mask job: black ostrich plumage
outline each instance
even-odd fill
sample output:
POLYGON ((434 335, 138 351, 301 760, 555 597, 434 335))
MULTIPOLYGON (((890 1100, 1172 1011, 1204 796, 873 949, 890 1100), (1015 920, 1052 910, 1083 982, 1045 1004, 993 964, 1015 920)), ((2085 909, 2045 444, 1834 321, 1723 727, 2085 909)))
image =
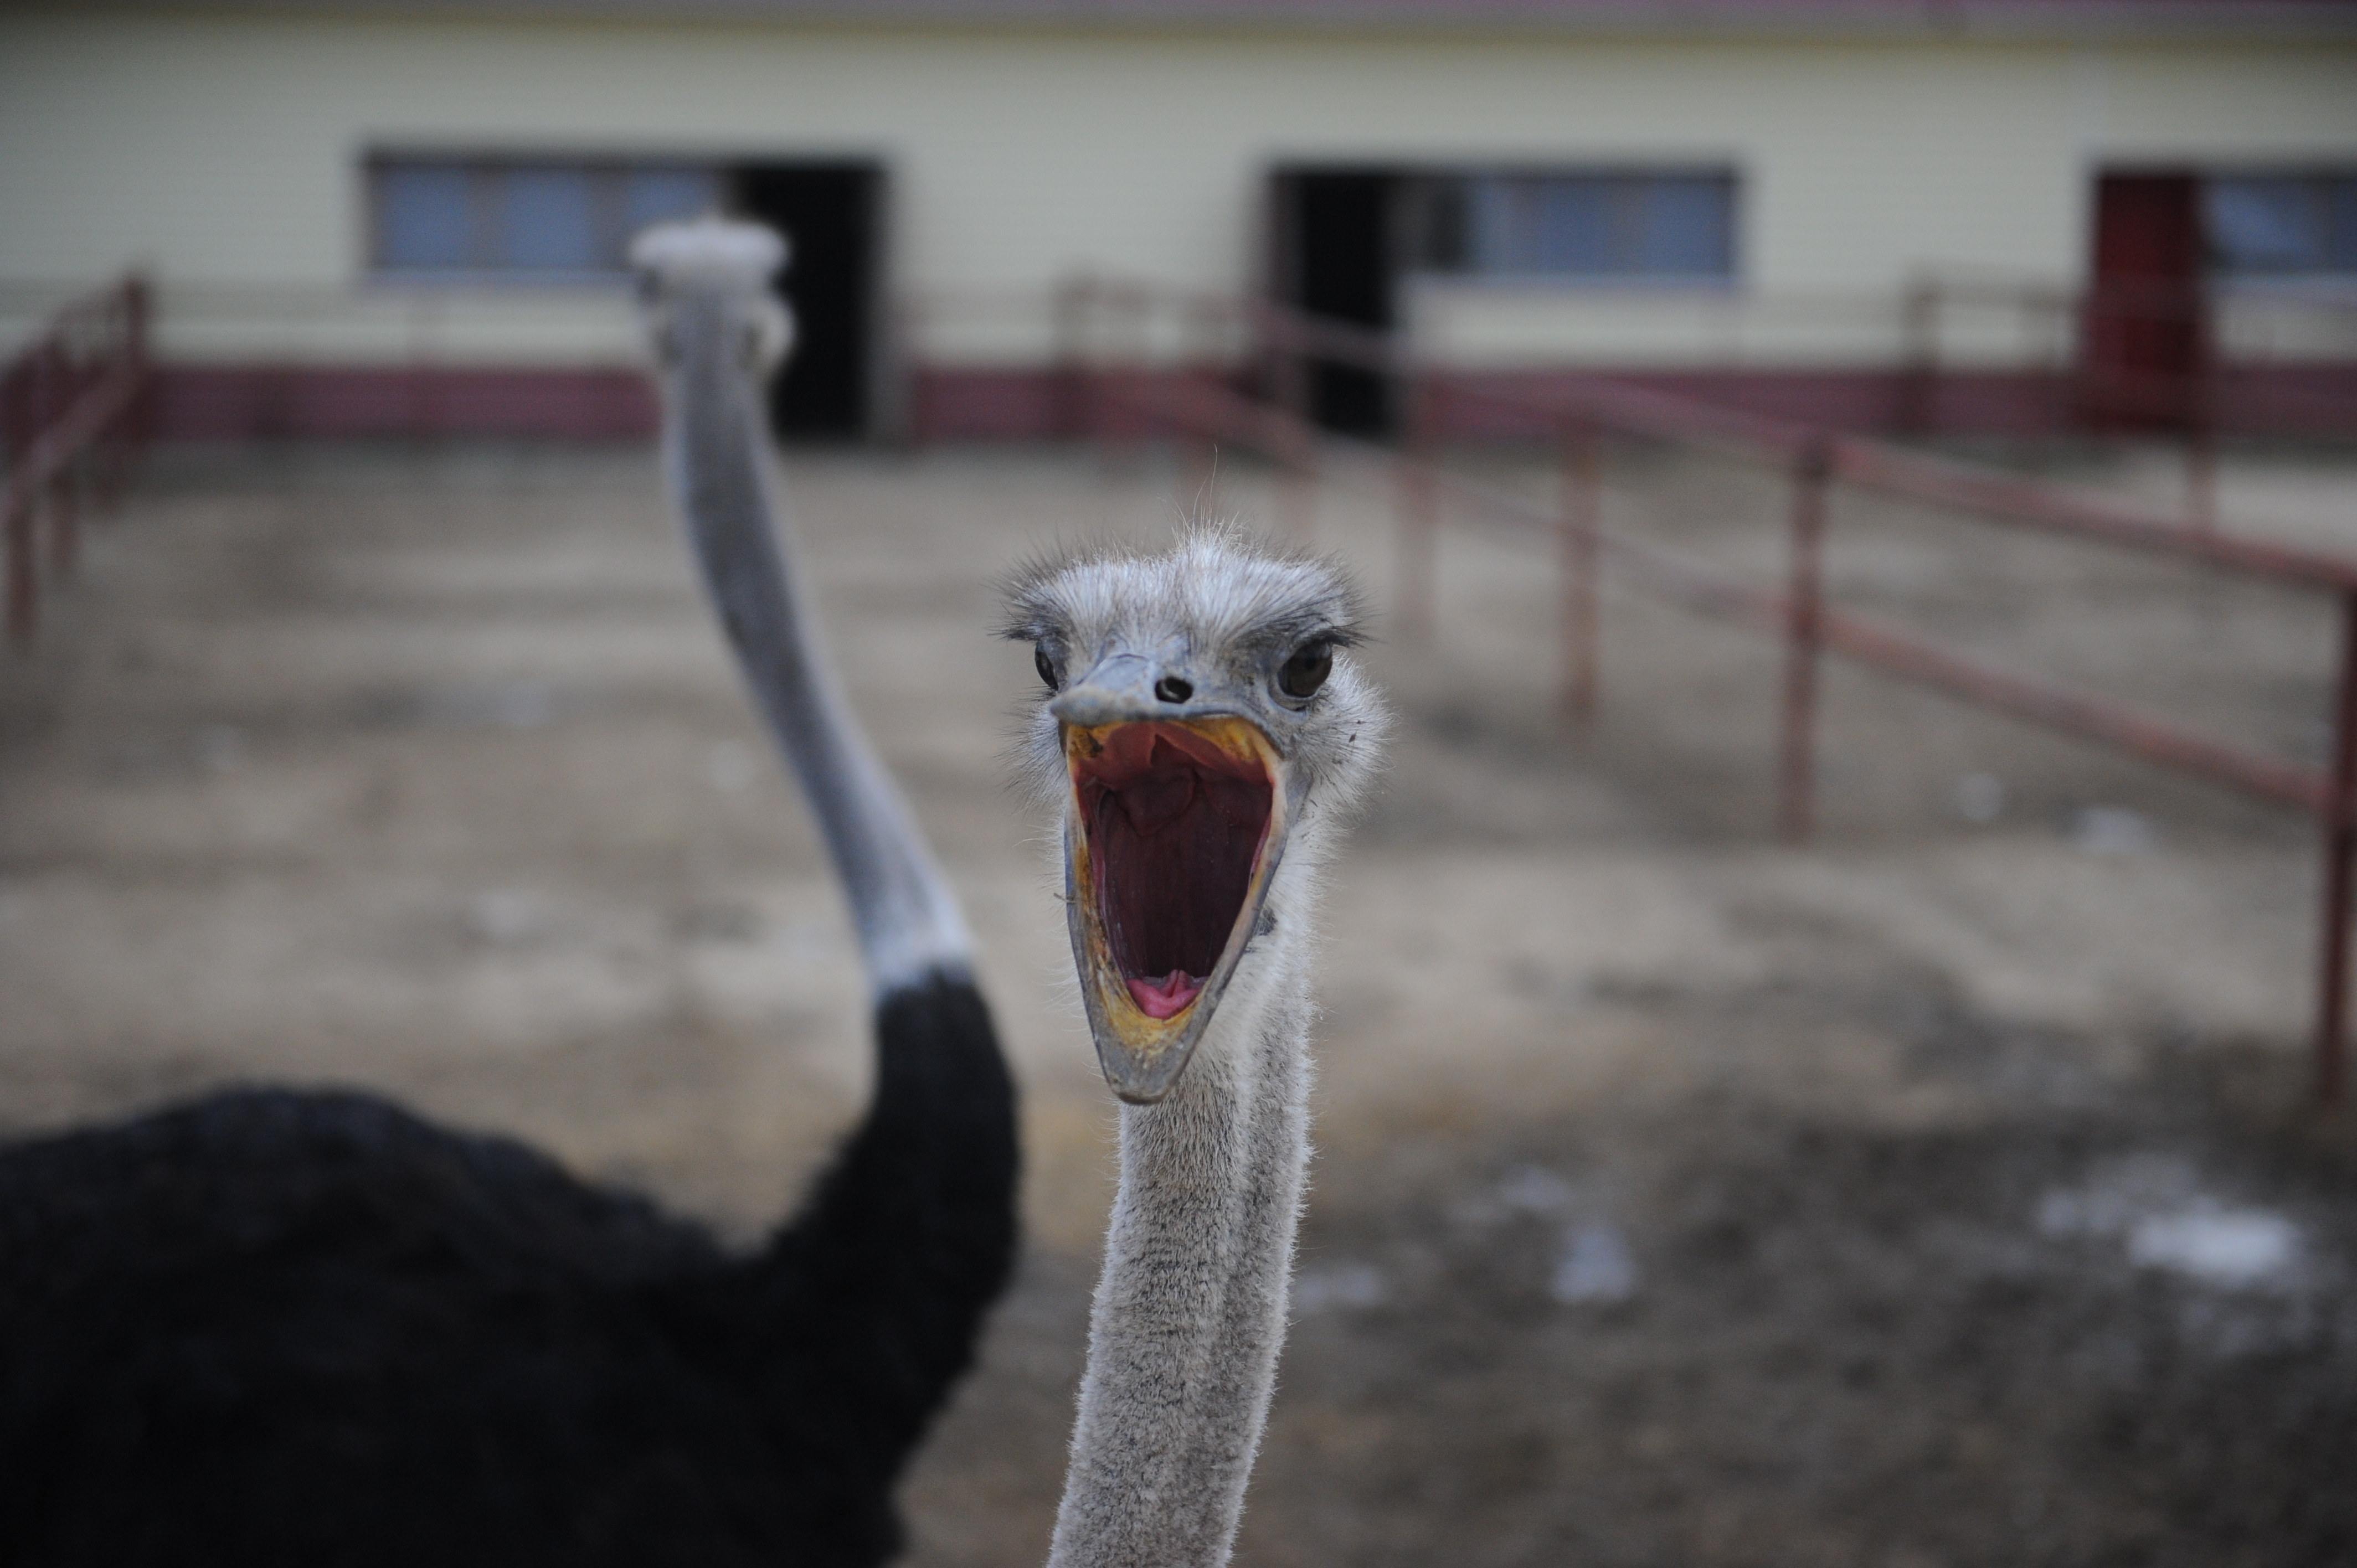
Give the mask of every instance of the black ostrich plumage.
POLYGON ((444 1130, 365 1094, 231 1090, 116 1126, 74 1132, 0 1149, 0 1564, 871 1564, 898 1550, 894 1479, 961 1372, 1012 1262, 1017 1163, 1014 1092, 984 1004, 968 980, 937 974, 878 1004, 877 1092, 867 1115, 795 1219, 757 1253, 732 1256, 703 1230, 633 1196, 585 1185, 519 1142, 444 1130))

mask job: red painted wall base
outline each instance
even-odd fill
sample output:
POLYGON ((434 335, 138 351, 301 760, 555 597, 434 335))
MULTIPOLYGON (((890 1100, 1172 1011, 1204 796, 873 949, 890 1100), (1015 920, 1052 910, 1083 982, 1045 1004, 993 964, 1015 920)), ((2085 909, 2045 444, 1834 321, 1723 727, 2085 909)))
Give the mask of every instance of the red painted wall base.
MULTIPOLYGON (((644 441, 659 427, 656 398, 644 374, 626 368, 565 370, 167 364, 157 369, 154 431, 163 440, 477 436, 644 441)), ((1567 378, 1598 376, 1798 422, 1857 433, 2029 436, 2081 427, 2084 402, 2069 381, 2033 373, 1956 371, 1928 382, 1905 371, 1733 370, 1473 372, 1437 379, 1435 415, 1444 434, 1479 438, 1542 435, 1527 415, 1452 392, 1482 390, 1541 396, 1567 378)), ((909 386, 909 428, 918 440, 1039 440, 1088 433, 1085 387, 1050 369, 920 370, 909 386)), ((2224 371, 2216 381, 2217 408, 2225 429, 2357 436, 2357 363, 2224 371)))
POLYGON ((549 370, 359 368, 274 365, 178 366, 158 366, 154 392, 155 433, 159 439, 210 441, 285 438, 496 436, 644 440, 659 427, 653 391, 642 372, 623 369, 549 370))

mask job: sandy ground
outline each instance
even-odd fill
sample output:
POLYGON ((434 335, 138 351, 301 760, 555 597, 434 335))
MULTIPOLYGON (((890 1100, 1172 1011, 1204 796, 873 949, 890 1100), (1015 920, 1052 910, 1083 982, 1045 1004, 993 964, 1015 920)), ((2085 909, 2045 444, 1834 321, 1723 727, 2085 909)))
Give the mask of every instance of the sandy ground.
MULTIPOLYGON (((2348 1126, 2303 1107, 2316 880, 2313 829, 2298 817, 1836 668, 1826 681, 1820 843, 1782 848, 1771 837, 1776 650, 1640 601, 1608 598, 1604 711, 1577 731, 1553 717, 1555 577, 1544 551, 1452 535, 1435 641, 1384 640, 1370 655, 1401 709, 1395 768, 1337 880, 1325 968, 1319 1166, 1305 1234, 1297 1321, 1239 1552, 1244 1563, 2295 1563, 2357 1561, 2357 1164, 2348 1126)), ((19 1131, 125 1112, 231 1079, 366 1084, 456 1122, 509 1130, 747 1238, 780 1213, 866 1092, 860 981, 823 856, 735 686, 642 454, 460 447, 165 456, 91 548, 36 656, 0 675, 0 1122, 19 1131)), ((965 897, 1026 1097, 1028 1258, 984 1357, 905 1489, 918 1564, 1036 1563, 1051 1518, 1108 1182, 1110 1110, 1075 1012, 1038 826, 1006 786, 1002 755, 1029 652, 988 640, 995 576, 1027 552, 1107 533, 1151 541, 1204 500, 1267 523, 1291 516, 1261 474, 1232 463, 1211 493, 1154 456, 1112 470, 1085 454, 955 452, 790 458, 824 614, 857 702, 965 897)), ((2322 757, 2329 605, 1842 496, 1831 560, 1839 601, 2309 760, 2322 757)), ((1613 520, 1766 582, 1781 571, 1776 489, 1742 473, 1631 450, 1612 458, 1613 520)), ((2357 550, 2357 466, 2249 455, 2227 466, 2225 514, 2237 525, 2357 550)), ((1390 603, 1387 505, 1329 490, 1313 526, 1390 603)), ((2074 483, 2168 496, 2170 465, 2159 456, 2066 467, 2074 483)), ((1494 456, 1468 463, 1537 492, 1548 476, 1494 456)))

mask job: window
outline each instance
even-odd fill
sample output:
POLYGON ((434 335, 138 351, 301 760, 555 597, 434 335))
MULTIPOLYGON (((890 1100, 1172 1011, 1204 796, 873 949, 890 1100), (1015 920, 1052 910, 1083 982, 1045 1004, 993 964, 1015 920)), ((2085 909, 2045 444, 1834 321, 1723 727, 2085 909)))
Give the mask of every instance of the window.
POLYGON ((1599 171, 1552 173, 1478 172, 1431 177, 1421 192, 1418 249, 1428 270, 1462 276, 1607 282, 1725 283, 1735 277, 1734 227, 1736 180, 1732 174, 1710 171, 1599 171))
POLYGON ((2249 278, 2357 274, 2357 174, 2213 176, 2203 182, 2204 221, 2212 272, 2226 278, 2249 278))
POLYGON ((710 210, 718 207, 724 183, 717 169, 690 165, 588 163, 545 160, 383 157, 371 160, 367 169, 371 225, 371 270, 387 278, 488 277, 530 281, 572 281, 617 275, 624 269, 628 240, 648 224, 710 210))

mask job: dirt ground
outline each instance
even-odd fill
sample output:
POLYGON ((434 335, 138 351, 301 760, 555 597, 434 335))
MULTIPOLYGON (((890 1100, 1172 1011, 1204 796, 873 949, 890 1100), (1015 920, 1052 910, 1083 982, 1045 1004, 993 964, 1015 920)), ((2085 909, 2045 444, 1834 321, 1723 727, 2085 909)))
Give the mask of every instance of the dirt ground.
MULTIPOLYGON (((1555 718, 1554 570, 1544 550, 1452 534, 1444 546, 1438 637, 1372 650, 1401 714, 1391 779, 1339 872, 1325 962, 1319 1144, 1292 1338, 1238 1553, 1254 1564, 2289 1564, 2357 1562, 2357 1139, 2303 1100, 2317 887, 2313 828, 2298 817, 1835 667, 1826 678, 1819 843, 1785 848, 1771 836, 1776 650, 1636 599, 1607 599, 1604 709, 1583 729, 1555 718)), ((161 455, 59 598, 38 654, 0 675, 0 1127, 16 1132, 125 1112, 231 1079, 365 1084, 456 1122, 506 1129, 746 1238, 781 1212, 866 1092, 861 985, 827 868, 697 601, 646 453, 457 446, 161 455)), ((1153 455, 1112 470, 1086 453, 798 454, 788 466, 827 621, 856 698, 966 897, 1026 1099, 1028 1256, 983 1358, 904 1490, 923 1568, 1039 1562, 1051 1520, 1109 1179, 1111 1110, 1073 1007, 1039 828, 1007 787, 1001 757, 1029 651, 988 641, 995 576, 1028 551, 1107 533, 1151 541, 1198 503, 1270 523, 1294 515, 1261 473, 1231 462, 1210 491, 1153 455)), ((1838 601, 2312 761, 2322 757, 2329 605, 1842 495, 1830 560, 1838 601)), ((1767 583, 1781 572, 1778 493, 1760 478, 1641 449, 1611 458, 1611 519, 1767 583)), ((2357 551, 2357 463, 2245 453, 2224 474, 2231 524, 2357 551)), ((1333 490, 1311 525, 1390 604, 1388 503, 1333 490)), ((2068 461, 2074 483, 2167 495, 2165 456, 2068 461)), ((1536 493, 1548 476, 1494 454, 1467 462, 1536 493)))

